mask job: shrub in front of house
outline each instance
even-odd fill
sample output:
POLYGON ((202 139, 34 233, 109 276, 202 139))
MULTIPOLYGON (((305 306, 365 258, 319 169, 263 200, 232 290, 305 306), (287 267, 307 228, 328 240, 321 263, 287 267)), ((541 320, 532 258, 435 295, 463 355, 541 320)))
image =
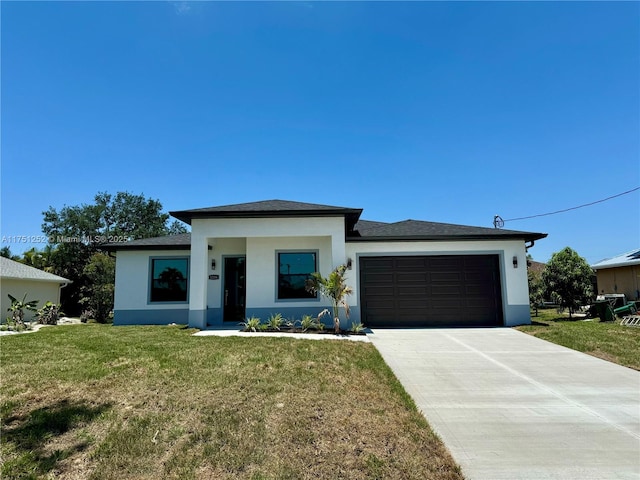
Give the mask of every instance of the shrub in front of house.
POLYGON ((48 325, 57 325, 59 319, 62 314, 60 311, 60 304, 56 304, 52 302, 48 301, 39 309, 38 309, 35 315, 37 320, 39 324, 48 325))

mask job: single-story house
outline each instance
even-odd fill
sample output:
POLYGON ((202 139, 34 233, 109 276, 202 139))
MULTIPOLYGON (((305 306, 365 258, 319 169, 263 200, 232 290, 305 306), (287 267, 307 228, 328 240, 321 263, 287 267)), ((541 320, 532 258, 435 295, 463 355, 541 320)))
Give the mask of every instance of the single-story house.
POLYGON ((329 301, 304 290, 305 280, 316 270, 326 277, 337 265, 348 264, 347 280, 354 293, 348 298, 351 314, 348 323, 361 321, 365 326, 376 327, 456 325, 461 326, 507 326, 530 323, 526 250, 546 234, 410 220, 391 223, 361 220, 361 209, 275 200, 169 212, 172 216, 191 225, 191 233, 111 244, 108 248, 116 254, 114 325, 184 323, 196 328, 237 323, 252 315, 266 320, 270 314, 280 313, 286 318, 299 318, 304 314, 314 315, 330 305, 329 301))
POLYGON ((640 248, 617 256, 600 261, 591 266, 596 273, 597 279, 597 292, 600 294, 612 293, 625 294, 627 300, 640 300, 640 248))
MULTIPOLYGON (((5 257, 0 257, 0 285, 1 299, 0 306, 2 323, 10 314, 11 301, 8 296, 9 294, 21 301, 26 293, 26 301, 38 300, 37 308, 41 307, 48 301, 58 304, 60 303, 60 290, 72 281, 67 279, 35 268, 15 261, 5 257)), ((32 311, 25 311, 24 321, 31 321, 34 315, 32 311)))

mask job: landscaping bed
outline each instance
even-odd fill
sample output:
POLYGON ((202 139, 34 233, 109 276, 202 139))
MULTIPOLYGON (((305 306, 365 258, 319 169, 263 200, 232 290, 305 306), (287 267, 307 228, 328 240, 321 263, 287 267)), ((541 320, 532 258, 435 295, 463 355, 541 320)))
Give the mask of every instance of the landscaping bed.
POLYGON ((329 315, 329 311, 325 309, 318 316, 304 315, 300 320, 290 319, 286 319, 280 314, 273 314, 265 321, 257 317, 253 316, 240 323, 243 332, 271 332, 294 333, 311 333, 341 335, 365 335, 365 327, 359 322, 353 322, 348 330, 340 328, 339 324, 330 329, 322 322, 322 318, 329 315))
MULTIPOLYGON (((341 329, 336 333, 333 329, 304 329, 294 326, 292 327, 284 326, 279 328, 261 328, 255 331, 258 332, 283 333, 298 334, 318 334, 329 335, 352 336, 354 335, 363 336, 367 335, 365 331, 356 331, 341 329)), ((241 331, 254 331, 242 327, 241 331)))

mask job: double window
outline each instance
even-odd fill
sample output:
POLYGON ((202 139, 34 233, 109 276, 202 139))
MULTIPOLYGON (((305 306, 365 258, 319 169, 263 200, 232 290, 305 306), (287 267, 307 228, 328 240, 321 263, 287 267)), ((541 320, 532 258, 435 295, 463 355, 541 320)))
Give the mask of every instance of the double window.
POLYGON ((300 251, 298 252, 277 252, 278 269, 277 288, 277 300, 300 299, 314 299, 318 296, 307 291, 305 287, 306 281, 310 278, 311 274, 318 271, 317 264, 317 252, 300 251))
POLYGON ((151 263, 150 294, 149 298, 150 302, 187 302, 188 296, 188 277, 189 261, 188 257, 177 257, 175 258, 152 258, 151 263))

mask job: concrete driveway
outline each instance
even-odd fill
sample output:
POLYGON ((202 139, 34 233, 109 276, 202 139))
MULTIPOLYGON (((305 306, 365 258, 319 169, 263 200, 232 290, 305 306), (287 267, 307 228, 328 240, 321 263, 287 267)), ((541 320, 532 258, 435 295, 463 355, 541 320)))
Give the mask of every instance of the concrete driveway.
POLYGON ((470 480, 526 479, 538 480, 549 479, 640 479, 640 373, 536 338, 509 328, 474 329, 375 329, 369 337, 449 449, 470 480))

